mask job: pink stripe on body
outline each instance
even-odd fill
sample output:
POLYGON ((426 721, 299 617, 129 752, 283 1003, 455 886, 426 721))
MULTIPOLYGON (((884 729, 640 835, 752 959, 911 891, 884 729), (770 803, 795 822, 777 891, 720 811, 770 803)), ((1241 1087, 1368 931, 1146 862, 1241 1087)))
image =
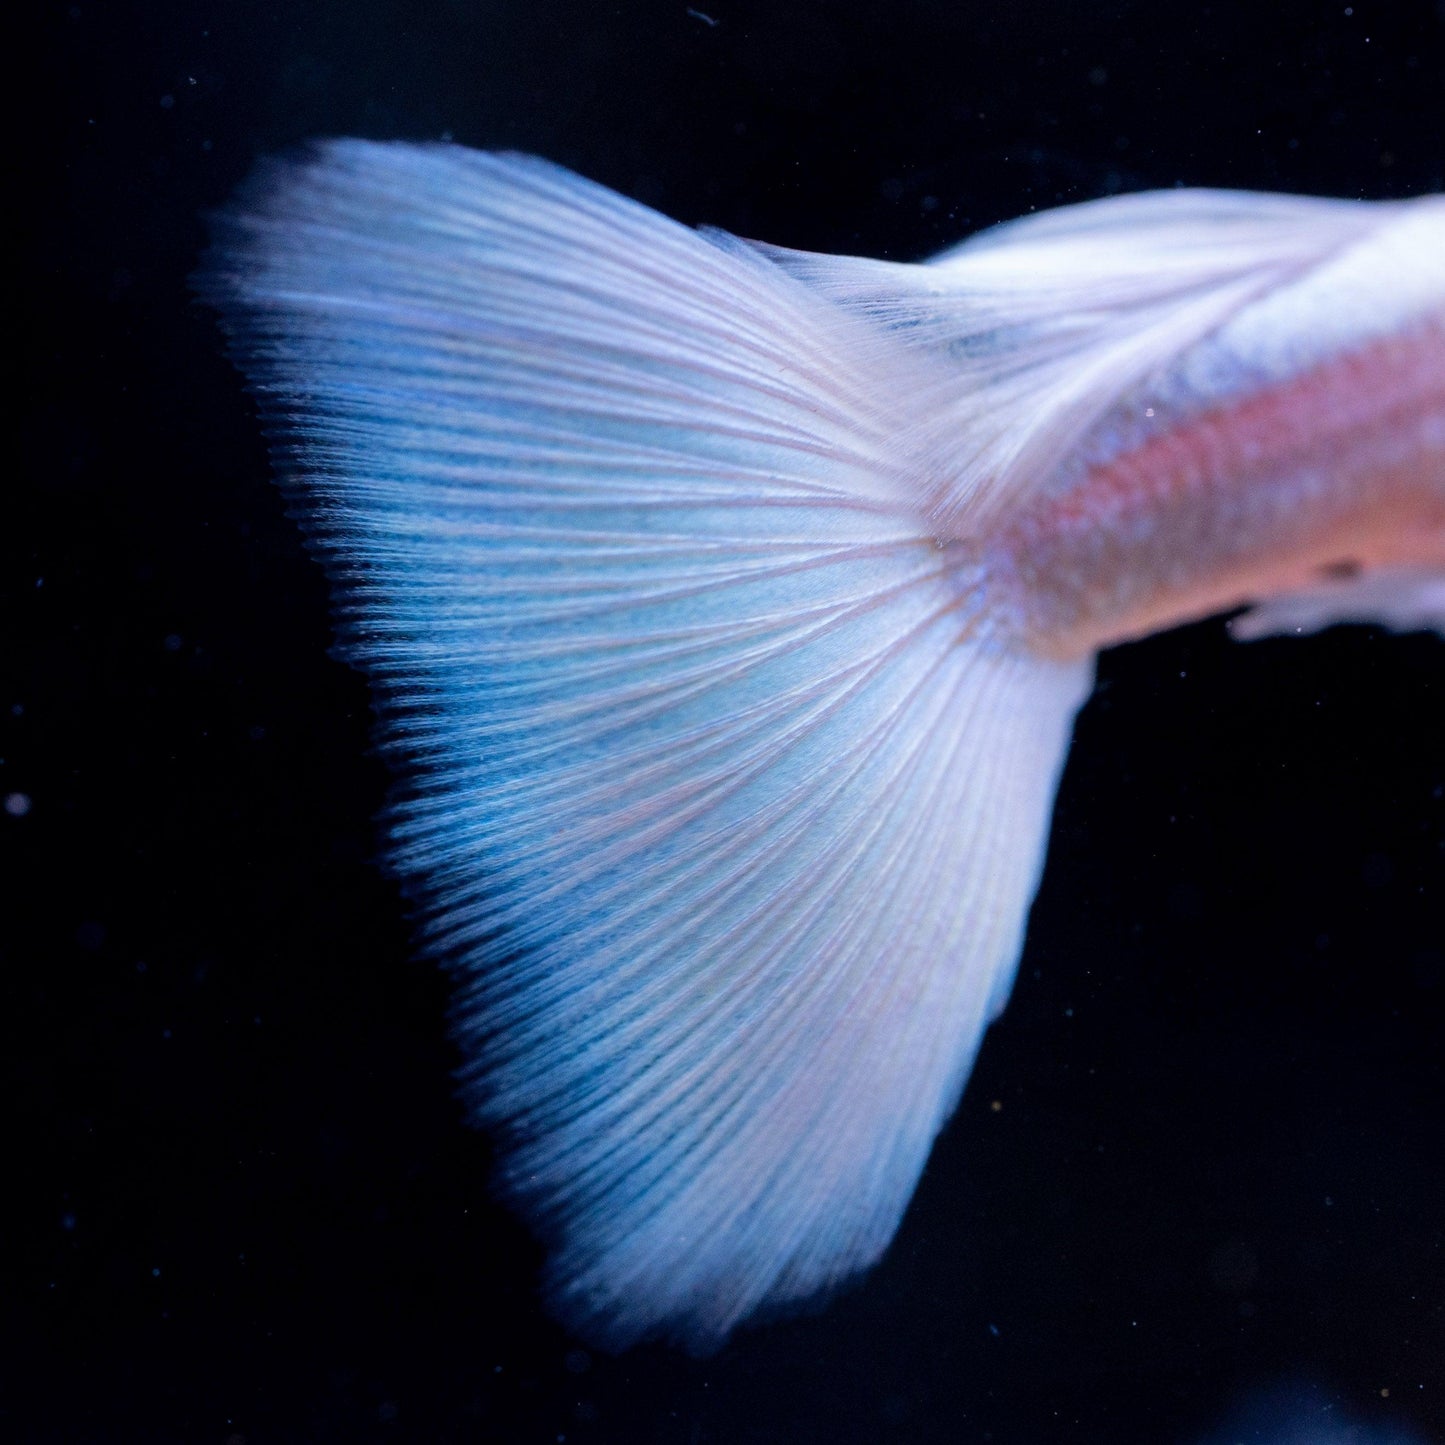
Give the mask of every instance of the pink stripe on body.
POLYGON ((1399 333, 1350 350, 1289 379, 1209 407, 1083 473, 1078 483, 1061 494, 1039 497, 1011 520, 984 554, 988 585, 1005 626, 1043 655, 1065 659, 1309 584, 1330 571, 1406 563, 1445 565, 1445 314, 1439 312, 1399 333))

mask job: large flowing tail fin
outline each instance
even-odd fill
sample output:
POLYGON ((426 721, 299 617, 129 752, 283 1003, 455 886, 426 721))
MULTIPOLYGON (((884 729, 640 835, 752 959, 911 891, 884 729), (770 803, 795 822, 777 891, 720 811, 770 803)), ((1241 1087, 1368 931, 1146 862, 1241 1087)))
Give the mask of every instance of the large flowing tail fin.
POLYGON ((429 945, 455 970, 467 1098, 502 1138, 504 1186, 549 1240, 555 1304, 577 1327, 614 1346, 663 1332, 706 1350, 752 1310, 808 1296, 873 1263, 890 1241, 989 1021, 1007 996, 1042 859, 1055 784, 1091 666, 1026 656, 994 631, 963 552, 931 536, 900 411, 920 364, 888 334, 831 302, 763 253, 693 232, 546 163, 447 148, 336 142, 265 170, 220 223, 199 288, 221 311, 280 452, 283 479, 335 581, 344 649, 377 684, 387 744, 409 779, 394 820, 395 861, 416 892, 429 945))

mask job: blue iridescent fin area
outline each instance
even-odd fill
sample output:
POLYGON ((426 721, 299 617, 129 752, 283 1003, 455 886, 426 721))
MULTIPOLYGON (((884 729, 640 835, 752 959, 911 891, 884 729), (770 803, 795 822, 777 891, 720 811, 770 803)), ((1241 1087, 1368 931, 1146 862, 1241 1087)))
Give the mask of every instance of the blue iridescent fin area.
POLYGON ((549 1243, 553 1304, 578 1330, 614 1348, 659 1334, 707 1351, 755 1309, 807 1298, 875 1262, 890 1240, 1013 974, 1073 715, 1092 669, 1023 656, 996 636, 965 561, 935 540, 913 499, 925 460, 900 447, 913 364, 888 339, 758 253, 693 232, 549 164, 445 147, 342 142, 266 168, 223 218, 198 288, 222 313, 277 447, 283 480, 335 582, 343 648, 376 684, 386 745, 407 780, 394 814, 394 860, 416 893, 426 945, 454 971, 466 1099, 502 1142, 502 1186, 549 1243))

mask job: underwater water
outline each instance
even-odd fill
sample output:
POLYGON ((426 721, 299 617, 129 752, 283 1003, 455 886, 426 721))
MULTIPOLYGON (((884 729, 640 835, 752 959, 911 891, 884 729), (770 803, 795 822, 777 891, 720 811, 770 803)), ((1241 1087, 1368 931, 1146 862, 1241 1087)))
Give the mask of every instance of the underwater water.
POLYGON ((38 322, 21 351, 21 523, 5 578, 18 648, 3 703, 8 1064, 18 1125, 8 1178, 24 1227, 13 1231, 1 1424, 34 1441, 991 1441, 996 1442, 1439 1441, 1445 1423, 1445 642, 1360 628, 1240 646, 1214 620, 1108 652, 1076 732, 1016 985, 889 1253, 874 1272, 802 1316, 747 1327, 707 1360, 652 1344, 613 1358, 568 1335, 539 1304, 540 1247, 488 1193, 492 1143, 462 1120, 445 979, 415 955, 404 899, 377 862, 389 771, 375 753, 365 681, 334 657, 326 585, 273 483, 254 407, 186 283, 205 241, 204 212, 223 204, 259 158, 320 135, 433 138, 540 153, 678 218, 796 247, 913 260, 1028 209, 1182 183, 1387 199, 1445 189, 1445 13, 1435 4, 1012 5, 492 5, 452 3, 53 5, 36 61, 45 106, 18 148, 37 185, 19 291, 38 322))

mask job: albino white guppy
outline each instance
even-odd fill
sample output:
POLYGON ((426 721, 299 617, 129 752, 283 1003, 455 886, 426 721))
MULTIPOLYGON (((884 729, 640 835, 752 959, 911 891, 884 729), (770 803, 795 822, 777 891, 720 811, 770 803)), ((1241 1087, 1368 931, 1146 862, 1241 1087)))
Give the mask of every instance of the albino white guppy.
POLYGON ((265 169, 222 218, 198 288, 221 311, 279 449, 283 480, 336 584, 344 649, 377 685, 386 740, 409 781, 393 814, 394 861, 419 898, 427 943, 455 972, 468 1099, 503 1141, 503 1186, 550 1242, 552 1299, 574 1326, 615 1347, 658 1333, 707 1350, 753 1310, 805 1297, 872 1264, 888 1245, 987 1027, 1009 995, 1069 734, 1100 647, 1229 608, 1245 638, 1354 620, 1445 631, 1445 198, 1374 204, 1194 189, 1142 194, 1059 209, 992 230, 919 266, 799 253, 690 230, 543 161, 447 147, 336 141, 265 169))

